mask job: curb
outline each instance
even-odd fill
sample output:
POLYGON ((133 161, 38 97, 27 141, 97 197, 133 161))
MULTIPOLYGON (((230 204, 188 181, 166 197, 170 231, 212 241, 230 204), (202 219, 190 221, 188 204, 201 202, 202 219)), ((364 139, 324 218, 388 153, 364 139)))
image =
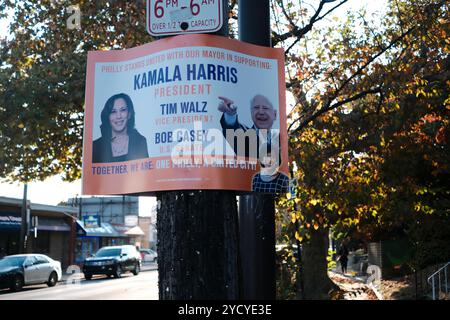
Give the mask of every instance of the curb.
MULTIPOLYGON (((158 267, 157 265, 154 265, 150 266, 141 266, 141 268, 140 272, 154 271, 158 269, 158 267)), ((58 282, 62 284, 68 283, 67 282, 69 278, 72 274, 66 273, 62 275, 62 279, 58 282)), ((78 275, 78 277, 74 278, 74 280, 86 281, 85 280, 84 275, 81 271, 78 275)))

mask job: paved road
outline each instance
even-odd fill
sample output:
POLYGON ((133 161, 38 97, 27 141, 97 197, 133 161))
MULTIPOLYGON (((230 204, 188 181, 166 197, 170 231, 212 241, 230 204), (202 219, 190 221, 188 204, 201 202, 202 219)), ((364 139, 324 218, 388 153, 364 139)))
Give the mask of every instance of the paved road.
POLYGON ((142 272, 137 276, 134 276, 130 273, 125 273, 121 279, 109 278, 101 276, 95 277, 90 281, 83 280, 75 284, 70 284, 60 283, 53 288, 49 288, 45 285, 38 285, 26 287, 21 292, 13 293, 4 290, 0 291, 0 300, 158 300, 158 289, 157 285, 158 277, 157 270, 142 272))

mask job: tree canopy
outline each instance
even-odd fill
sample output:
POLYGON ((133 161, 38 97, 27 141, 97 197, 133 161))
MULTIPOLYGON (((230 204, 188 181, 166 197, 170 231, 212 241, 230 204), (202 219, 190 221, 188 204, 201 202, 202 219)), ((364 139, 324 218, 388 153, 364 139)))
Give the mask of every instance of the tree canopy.
MULTIPOLYGON (((446 18, 447 12, 444 2, 430 1, 414 5, 405 1, 392 1, 390 10, 384 20, 382 30, 373 29, 365 19, 361 18, 362 30, 354 26, 358 23, 357 17, 351 15, 337 27, 324 31, 323 39, 318 35, 312 35, 325 45, 316 47, 314 53, 304 52, 290 57, 291 73, 296 75, 289 80, 297 102, 290 115, 290 155, 294 173, 299 183, 304 183, 309 188, 299 188, 300 194, 308 192, 296 200, 303 199, 306 208, 325 205, 331 216, 338 214, 371 213, 376 216, 377 203, 393 192, 394 186, 416 188, 411 192, 417 194, 425 192, 420 185, 427 182, 437 184, 448 175, 448 104, 448 66, 449 62, 446 18), (345 201, 351 201, 352 211, 342 202, 339 211, 332 203, 343 200, 342 194, 346 194, 345 201), (373 202, 374 208, 359 208, 359 203, 367 205, 373 202), (314 196, 318 191, 329 198, 323 199, 314 196), (405 186, 405 178, 418 184, 405 186), (361 198, 352 200, 351 194, 361 198)), ((429 210, 421 205, 421 210, 429 210)))
POLYGON ((81 171, 83 113, 87 52, 93 50, 123 49, 139 45, 153 40, 145 31, 145 1, 79 1, 77 7, 73 6, 71 1, 0 1, 0 12, 10 13, 12 22, 9 27, 9 38, 1 40, 0 63, 0 113, 2 121, 0 128, 0 176, 12 180, 25 182, 33 180, 42 180, 51 175, 60 174, 67 180, 80 179, 81 171), (71 29, 71 25, 79 12, 80 26, 71 29))
MULTIPOLYGON (((314 235, 322 229, 332 228, 343 236, 350 234, 365 241, 371 241, 406 236, 416 244, 417 257, 425 254, 432 244, 426 241, 423 231, 429 229, 430 223, 448 225, 450 193, 445 181, 449 181, 449 69, 448 4, 444 1, 390 1, 385 15, 377 22, 368 18, 363 12, 348 14, 345 20, 313 32, 296 41, 304 46, 293 46, 288 57, 290 78, 288 83, 297 101, 290 115, 289 142, 292 172, 296 182, 293 194, 279 200, 279 212, 281 216, 289 214, 290 219, 282 218, 284 231, 306 245, 314 235)), ((428 262, 449 259, 448 253, 443 254, 442 243, 433 242, 433 252, 427 254, 428 262)), ((449 240, 450 231, 441 225, 441 240, 449 240)), ((425 263, 423 257, 415 262, 415 267, 422 267, 425 263)), ((297 15, 281 10, 287 19, 297 15)), ((293 21, 288 24, 290 29, 296 29, 293 21)))

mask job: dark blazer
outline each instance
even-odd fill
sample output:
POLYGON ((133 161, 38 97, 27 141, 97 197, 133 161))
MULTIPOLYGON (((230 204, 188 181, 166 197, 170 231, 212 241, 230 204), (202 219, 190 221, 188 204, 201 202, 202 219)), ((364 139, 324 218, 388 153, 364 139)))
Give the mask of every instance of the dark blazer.
MULTIPOLYGON (((238 155, 238 148, 237 137, 234 138, 234 142, 228 139, 226 133, 227 129, 236 130, 241 129, 245 132, 250 131, 249 133, 254 133, 256 136, 256 157, 259 158, 259 150, 261 143, 259 135, 257 134, 257 130, 255 126, 249 127, 245 125, 241 124, 237 118, 233 126, 226 123, 224 115, 221 116, 220 123, 222 127, 223 134, 229 145, 234 145, 234 151, 236 155, 241 156, 245 156, 245 158, 249 158, 251 148, 250 143, 250 139, 246 137, 245 140, 245 152, 243 155, 242 153, 238 155)), ((268 130, 268 134, 271 134, 271 130, 268 130)), ((269 147, 270 149, 270 144, 269 147)), ((281 162, 281 157, 280 160, 281 162)))
POLYGON ((114 162, 127 161, 139 159, 144 158, 148 158, 148 150, 147 145, 146 138, 140 134, 134 128, 129 134, 129 140, 128 153, 125 155, 117 157, 113 157, 112 152, 111 141, 103 136, 93 142, 93 155, 92 162, 95 163, 114 162))
MULTIPOLYGON (((238 154, 238 140, 236 136, 234 139, 234 144, 232 140, 228 140, 226 133, 227 130, 234 130, 242 129, 245 134, 248 130, 252 130, 255 135, 256 135, 256 129, 253 125, 251 128, 244 125, 240 123, 238 119, 236 121, 233 125, 228 125, 225 120, 224 116, 223 114, 220 120, 220 123, 222 127, 223 133, 224 136, 230 146, 234 145, 234 151, 236 155, 241 156, 245 156, 245 158, 249 158, 250 152, 250 141, 247 137, 245 143, 245 145, 244 154, 238 154)), ((257 145, 256 146, 256 157, 258 157, 259 151, 259 145, 260 145, 258 136, 256 136, 257 145)))

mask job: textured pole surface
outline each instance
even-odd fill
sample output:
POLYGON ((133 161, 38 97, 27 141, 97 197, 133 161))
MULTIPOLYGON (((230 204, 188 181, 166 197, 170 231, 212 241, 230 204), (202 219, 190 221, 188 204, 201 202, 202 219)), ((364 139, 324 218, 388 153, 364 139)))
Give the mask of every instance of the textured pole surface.
POLYGON ((158 210, 157 222, 158 244, 159 299, 163 300, 218 299, 224 300, 240 298, 239 286, 238 238, 236 197, 234 192, 214 191, 176 191, 161 193, 158 197, 161 206, 158 210))
MULTIPOLYGON (((275 266, 275 211, 273 195, 251 194, 239 198, 239 217, 241 260, 242 265, 243 299, 275 299, 276 291, 275 266)), ((270 0, 239 0, 239 40, 257 45, 271 47, 270 21, 270 0)))

